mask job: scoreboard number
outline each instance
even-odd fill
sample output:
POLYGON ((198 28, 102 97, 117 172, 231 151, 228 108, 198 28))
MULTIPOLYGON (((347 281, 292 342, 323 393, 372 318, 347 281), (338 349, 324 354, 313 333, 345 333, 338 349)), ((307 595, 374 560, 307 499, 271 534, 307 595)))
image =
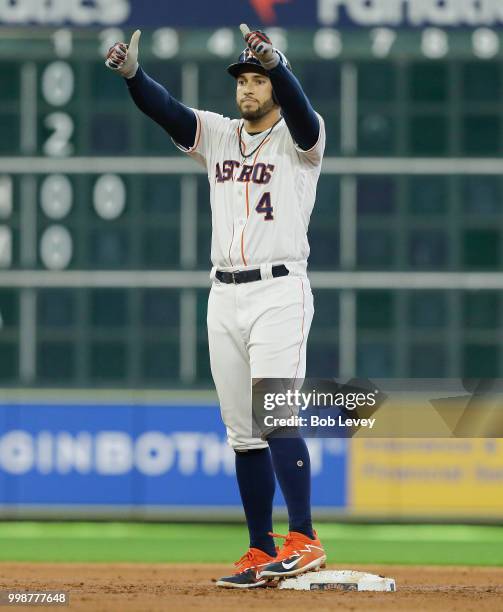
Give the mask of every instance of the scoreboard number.
POLYGON ((221 57, 226 57, 232 55, 235 50, 235 35, 233 30, 229 28, 220 28, 213 33, 209 38, 207 44, 208 50, 215 55, 221 57))
POLYGON ((422 41, 421 45, 423 54, 427 57, 433 59, 438 59, 446 56, 449 50, 449 46, 448 37, 446 32, 437 28, 426 28, 422 34, 422 41))
POLYGON ((47 128, 53 131, 45 143, 43 149, 45 154, 52 157, 65 157, 73 154, 73 146, 70 141, 74 132, 74 123, 72 118, 66 113, 58 112, 50 114, 46 117, 44 124, 47 128))
POLYGON ((152 53, 157 57, 161 59, 169 59, 175 57, 179 51, 179 39, 177 31, 172 28, 160 28, 153 33, 152 38, 152 53))
POLYGON ((55 31, 52 36, 54 47, 54 51, 57 56, 63 58, 70 57, 73 52, 73 34, 71 30, 66 28, 64 28, 55 31))
POLYGON ((68 63, 61 61, 57 61, 48 65, 44 71, 42 77, 42 91, 45 101, 54 106, 62 106, 68 103, 73 96, 74 90, 74 73, 71 67, 68 63))
MULTIPOLYGON (((41 84, 43 99, 52 106, 61 107, 69 103, 75 92, 75 76, 72 68, 68 63, 58 60, 48 65, 43 72, 41 84)), ((53 132, 45 142, 43 148, 44 154, 53 157, 63 157, 71 155, 74 149, 70 141, 74 133, 74 121, 66 112, 55 112, 48 115, 44 121, 44 126, 53 132)))
POLYGON ((314 48, 319 57, 323 59, 334 59, 340 55, 343 47, 341 37, 338 31, 330 28, 322 28, 316 32, 313 42, 314 48))
MULTIPOLYGON (((42 72, 41 83, 42 96, 46 103, 61 110, 48 114, 44 120, 45 127, 52 132, 43 145, 44 154, 51 157, 66 157, 73 154, 75 148, 71 142, 74 131, 74 122, 71 116, 61 109, 74 98, 75 88, 75 75, 70 63, 60 60, 49 63, 42 72)), ((46 176, 41 185, 40 192, 40 206, 46 217, 54 221, 61 221, 71 212, 74 197, 72 183, 68 177, 58 174, 46 176)), ((73 239, 68 229, 61 225, 51 225, 45 229, 40 239, 39 251, 42 264, 49 270, 62 270, 68 267, 73 257, 73 239)), ((53 35, 56 53, 61 56, 72 50, 73 40, 66 30, 60 30, 53 35)))
POLYGON ((113 174, 107 174, 98 178, 95 184, 93 197, 95 210, 99 216, 105 220, 112 220, 116 219, 123 213, 126 203, 126 188, 121 177, 113 174))
POLYGON ((70 233, 66 227, 59 225, 52 225, 46 229, 42 236, 40 243, 40 256, 45 267, 51 270, 62 270, 68 267, 71 261, 73 253, 73 242, 70 233))
POLYGON ((396 32, 388 28, 378 28, 371 30, 370 34, 372 42, 372 51, 374 56, 381 58, 385 58, 389 55, 396 40, 397 36, 396 32))
MULTIPOLYGON (((421 56, 433 60, 445 58, 451 54, 455 57, 469 55, 482 60, 492 59, 501 53, 501 36, 500 31, 484 27, 479 27, 471 32, 467 31, 464 38, 460 39, 457 31, 444 30, 437 27, 429 27, 419 30, 419 38, 415 30, 407 31, 383 26, 369 29, 362 35, 368 37, 366 42, 362 36, 359 51, 364 57, 385 58, 416 56, 421 56), (456 44, 451 47, 450 40, 451 35, 455 38, 456 44)), ((347 51, 350 55, 352 51, 351 33, 339 31, 330 27, 321 27, 314 34, 312 44, 314 52, 319 58, 328 60, 337 58, 347 51), (345 46, 349 40, 350 44, 345 46)), ((285 43, 287 35, 285 32, 285 43)))
MULTIPOLYGON (((490 59, 500 55, 502 34, 499 30, 483 26, 472 29, 467 28, 460 38, 461 29, 442 29, 442 25, 404 30, 384 21, 381 25, 376 22, 358 30, 356 47, 352 38, 355 31, 338 30, 332 26, 321 27, 313 31, 311 43, 305 38, 280 27, 265 28, 267 33, 282 52, 291 47, 322 59, 331 60, 346 54, 351 59, 353 53, 361 57, 378 58, 419 56, 433 60, 445 58, 451 54, 456 57, 469 55, 479 59, 490 59)), ((144 51, 159 59, 170 59, 181 56, 186 60, 205 52, 195 38, 182 36, 179 30, 172 27, 162 27, 151 30, 144 41, 144 51)), ((242 38, 233 28, 223 27, 209 33, 206 42, 206 48, 213 56, 227 58, 241 48, 242 38)), ((54 53, 60 63, 77 53, 82 41, 68 28, 60 28, 51 34, 54 53)), ((121 40, 128 40, 128 36, 122 28, 110 27, 97 32, 98 42, 96 46, 100 59, 104 57, 112 45, 121 40)), ((49 94, 57 98, 59 91, 48 88, 49 94)))
POLYGON ((494 31, 487 28, 479 28, 473 32, 472 39, 474 54, 481 59, 490 59, 496 56, 500 50, 500 41, 498 36, 494 31))
POLYGON ((41 206, 44 213, 47 217, 56 220, 60 220, 69 214, 73 204, 73 189, 72 184, 68 177, 61 175, 50 175, 44 179, 41 189, 41 206))

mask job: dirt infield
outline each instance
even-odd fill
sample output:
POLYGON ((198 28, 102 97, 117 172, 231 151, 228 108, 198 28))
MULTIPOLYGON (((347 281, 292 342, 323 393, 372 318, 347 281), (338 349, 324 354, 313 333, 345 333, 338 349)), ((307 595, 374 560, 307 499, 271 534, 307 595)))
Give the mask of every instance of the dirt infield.
MULTIPOLYGON (((161 611, 274 611, 286 609, 338 610, 351 611, 389 610, 425 611, 494 611, 503 609, 503 568, 382 566, 330 567, 334 569, 355 569, 379 573, 395 578, 397 582, 397 593, 315 592, 317 593, 286 591, 269 588, 244 591, 221 589, 212 585, 212 579, 226 573, 230 567, 212 565, 80 564, 56 564, 0 563, 0 590, 64 590, 70 592, 70 606, 58 609, 87 610, 109 612, 136 611, 140 612, 161 611)), ((33 607, 17 607, 13 609, 33 610, 33 607)), ((57 609, 53 606, 44 606, 44 609, 57 609)))

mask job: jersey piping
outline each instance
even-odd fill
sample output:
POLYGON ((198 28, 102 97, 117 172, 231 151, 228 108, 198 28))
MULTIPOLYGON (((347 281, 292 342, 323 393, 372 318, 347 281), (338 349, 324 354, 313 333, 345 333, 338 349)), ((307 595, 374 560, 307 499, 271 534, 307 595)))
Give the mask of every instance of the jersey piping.
MULTIPOLYGON (((241 235, 241 252, 243 263, 246 267, 247 265, 246 259, 244 253, 244 234, 250 213, 249 200, 249 190, 250 180, 246 184, 245 195, 246 193, 246 208, 247 220, 242 230, 241 235)), ((252 168, 254 168, 259 155, 264 146, 269 142, 270 138, 266 138, 257 151, 252 164, 252 168)))

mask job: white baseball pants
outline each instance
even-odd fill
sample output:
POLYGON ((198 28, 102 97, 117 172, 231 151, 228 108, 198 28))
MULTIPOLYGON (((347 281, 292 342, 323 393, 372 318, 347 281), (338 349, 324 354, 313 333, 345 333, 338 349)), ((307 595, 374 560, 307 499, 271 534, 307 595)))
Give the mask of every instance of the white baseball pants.
POLYGON ((267 441, 252 437, 251 427, 252 417, 252 380, 263 378, 301 379, 305 378, 307 340, 314 312, 313 299, 309 281, 306 276, 286 276, 242 284, 225 284, 215 279, 209 295, 207 320, 211 369, 219 399, 223 422, 226 427, 229 444, 236 450, 254 449, 267 447, 267 441))

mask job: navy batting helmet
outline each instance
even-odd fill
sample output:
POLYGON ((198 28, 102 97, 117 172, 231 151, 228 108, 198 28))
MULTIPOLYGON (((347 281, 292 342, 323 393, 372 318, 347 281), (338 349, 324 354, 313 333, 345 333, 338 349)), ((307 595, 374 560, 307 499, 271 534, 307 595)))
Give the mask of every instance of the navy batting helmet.
MULTIPOLYGON (((267 70, 265 70, 249 48, 245 48, 240 55, 236 63, 231 64, 227 69, 227 70, 232 76, 236 78, 244 72, 256 72, 267 76, 267 70)), ((280 62, 290 70, 292 70, 291 65, 283 53, 275 49, 279 56, 280 62)))

